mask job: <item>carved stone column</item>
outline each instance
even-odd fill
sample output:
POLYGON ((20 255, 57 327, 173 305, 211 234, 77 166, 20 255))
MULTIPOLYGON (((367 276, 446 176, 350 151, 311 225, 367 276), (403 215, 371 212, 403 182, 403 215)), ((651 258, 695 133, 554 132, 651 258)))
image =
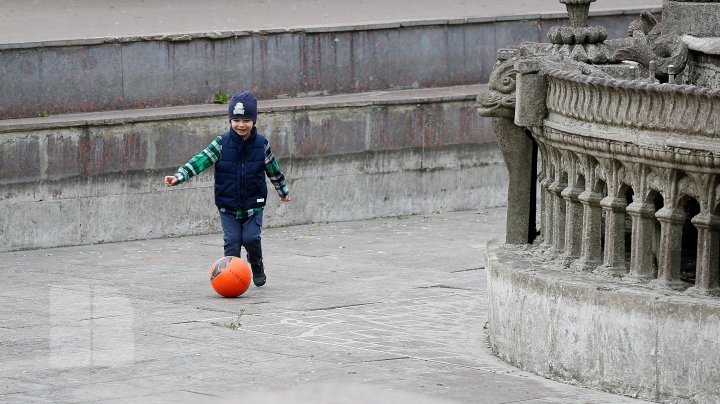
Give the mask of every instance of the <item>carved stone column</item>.
POLYGON ((720 216, 716 216, 709 213, 702 213, 695 216, 691 221, 698 230, 697 260, 695 285, 687 291, 695 294, 720 296, 720 216))
MULTIPOLYGON (((541 221, 542 241, 542 245, 547 246, 552 245, 552 238, 553 236, 552 229, 553 215, 552 194, 549 187, 552 182, 551 178, 548 174, 548 168, 544 167, 543 170, 543 177, 540 182, 541 194, 541 221)), ((543 164, 547 163, 546 159, 543 164)))
POLYGON ((582 193, 583 189, 570 185, 560 192, 565 201, 566 210, 565 215, 565 238, 563 259, 567 265, 580 257, 582 245, 583 217, 583 207, 578 197, 582 193))
POLYGON ((602 199, 600 203, 605 213, 605 242, 604 261, 602 266, 598 268, 600 271, 608 273, 612 275, 622 275, 627 272, 625 262, 625 212, 627 204, 625 199, 609 196, 602 199))
POLYGON ((655 216, 661 225, 661 230, 658 269, 658 279, 652 282, 660 286, 675 290, 680 290, 685 289, 688 285, 680 280, 682 242, 682 228, 686 219, 685 212, 681 209, 665 207, 656 212, 655 216))
POLYGON ((509 184, 507 207, 506 244, 526 244, 530 242, 529 228, 534 226, 535 216, 531 217, 531 212, 535 212, 534 205, 536 201, 530 196, 534 194, 531 188, 535 186, 533 175, 535 169, 533 165, 534 159, 534 152, 533 141, 524 129, 514 124, 512 120, 507 118, 492 118, 492 124, 504 159, 508 170, 509 184))
POLYGON ((655 209, 654 205, 636 201, 627 206, 626 211, 630 216, 632 221, 631 254, 630 270, 629 277, 642 282, 650 281, 654 278, 656 269, 654 264, 653 241, 655 229, 655 209))
POLYGON ((602 216, 601 195, 591 191, 586 191, 581 193, 578 197, 583 206, 583 226, 581 254, 579 260, 572 266, 576 269, 584 271, 592 271, 602 264, 601 227, 602 216))
POLYGON ((502 155, 507 167, 509 180, 509 188, 507 206, 506 243, 515 244, 526 244, 532 242, 536 234, 535 224, 536 200, 535 188, 536 174, 536 150, 534 141, 527 131, 514 123, 516 99, 516 78, 518 74, 515 67, 517 53, 515 49, 498 49, 497 56, 498 60, 490 76, 487 90, 480 93, 477 98, 478 112, 481 116, 490 117, 502 155))
POLYGON ((555 236, 554 229, 555 219, 554 215, 555 207, 555 194, 553 190, 553 185, 557 180, 559 173, 558 162, 553 159, 554 154, 551 148, 539 141, 539 148, 542 153, 542 161, 544 177, 540 184, 542 192, 541 208, 543 236, 543 243, 546 258, 553 259, 555 255, 555 236))
POLYGON ((565 232, 566 210, 566 206, 561 194, 567 185, 563 180, 560 172, 558 172, 554 182, 550 186, 550 190, 552 194, 551 198, 553 199, 553 220, 552 224, 553 228, 553 243, 555 251, 560 254, 564 252, 565 248, 565 232))

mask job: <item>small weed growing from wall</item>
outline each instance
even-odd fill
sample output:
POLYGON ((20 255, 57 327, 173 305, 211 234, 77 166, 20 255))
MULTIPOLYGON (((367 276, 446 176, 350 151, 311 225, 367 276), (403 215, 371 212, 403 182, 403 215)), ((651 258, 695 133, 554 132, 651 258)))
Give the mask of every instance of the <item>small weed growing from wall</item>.
POLYGON ((230 98, 229 94, 223 91, 219 91, 219 92, 213 95, 213 103, 224 104, 228 102, 230 98))
POLYGON ((50 115, 48 111, 42 111, 38 113, 38 117, 48 117, 50 115))

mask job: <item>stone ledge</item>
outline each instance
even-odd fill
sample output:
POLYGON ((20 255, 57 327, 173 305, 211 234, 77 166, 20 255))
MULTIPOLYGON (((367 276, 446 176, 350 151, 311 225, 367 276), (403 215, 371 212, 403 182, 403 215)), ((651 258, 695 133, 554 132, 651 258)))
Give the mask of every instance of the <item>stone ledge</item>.
MULTIPOLYGON (((483 84, 423 89, 378 91, 363 93, 326 96, 298 97, 282 99, 260 100, 258 104, 260 113, 341 108, 380 105, 420 104, 440 102, 472 100, 488 86, 483 84)), ((195 105, 140 109, 97 112, 57 115, 45 117, 0 120, 0 134, 9 132, 30 131, 51 127, 62 128, 95 125, 117 125, 138 122, 160 121, 164 120, 221 116, 227 114, 227 106, 223 104, 201 104, 195 105)))
POLYGON ((684 293, 653 289, 647 286, 608 279, 601 276, 561 269, 552 262, 542 262, 532 252, 533 246, 504 245, 499 238, 489 243, 486 252, 489 310, 489 332, 492 349, 499 357, 520 368, 552 379, 610 392, 657 401, 666 400, 677 402, 715 402, 720 400, 717 383, 720 372, 720 354, 717 349, 717 337, 720 333, 720 299, 691 296, 684 293))
MULTIPOLYGON (((268 208, 274 213, 265 225, 270 226, 430 212, 437 210, 461 210, 502 205, 506 195, 506 174, 489 121, 476 114, 472 86, 464 92, 457 89, 405 91, 364 94, 365 98, 354 96, 273 100, 262 106, 260 130, 268 138, 288 180, 294 199, 292 204, 282 204, 270 193, 268 208), (451 101, 428 101, 445 97, 451 101)), ((125 111, 126 116, 117 116, 121 112, 64 117, 51 125, 47 118, 34 118, 20 129, 0 134, 0 161, 13 162, 0 168, 0 251, 195 234, 217 229, 217 213, 212 200, 212 172, 204 173, 180 187, 169 189, 162 184, 162 177, 172 173, 228 127, 225 105, 205 105, 200 110, 184 107, 156 110, 125 111), (189 206, 181 221, 157 214, 170 206, 189 206), (48 232, 38 222, 60 230, 48 232)))
POLYGON ((687 45, 689 49, 695 51, 713 55, 720 55, 720 37, 697 37, 690 35, 683 35, 681 38, 683 42, 687 45))
MULTIPOLYGON (((563 12, 538 13, 489 17, 445 18, 418 20, 408 20, 388 21, 369 24, 347 24, 308 26, 283 28, 233 31, 219 31, 167 34, 158 34, 137 36, 103 37, 21 43, 10 43, 0 44, 0 51, 39 48, 92 45, 112 43, 120 43, 154 41, 182 42, 198 39, 223 39, 246 36, 294 33, 309 33, 307 34, 392 29, 406 27, 470 24, 530 20, 535 19, 546 20, 567 18, 567 14, 563 12)), ((626 8, 599 10, 589 12, 590 17, 629 15, 639 14, 643 11, 649 11, 653 13, 661 13, 661 7, 653 8, 626 8)))
MULTIPOLYGON (((80 41, 38 43, 46 46, 0 50, 0 64, 6 67, 6 91, 0 93, 0 119, 31 118, 36 116, 185 105, 208 104, 219 91, 231 92, 243 88, 252 89, 260 99, 273 99, 281 97, 303 97, 326 94, 345 94, 402 89, 433 88, 488 82, 497 48, 513 43, 519 38, 542 42, 547 28, 567 20, 546 19, 538 13, 539 19, 523 19, 521 15, 502 22, 500 16, 484 23, 474 23, 469 19, 407 21, 369 27, 353 26, 354 31, 342 31, 343 27, 333 27, 336 31, 301 32, 277 30, 267 30, 257 34, 247 31, 89 39, 86 46, 80 41), (45 88, 41 96, 37 88, 45 88)), ((613 16, 599 16, 596 22, 608 27, 609 36, 625 36, 628 24, 637 17, 615 12, 613 16)))

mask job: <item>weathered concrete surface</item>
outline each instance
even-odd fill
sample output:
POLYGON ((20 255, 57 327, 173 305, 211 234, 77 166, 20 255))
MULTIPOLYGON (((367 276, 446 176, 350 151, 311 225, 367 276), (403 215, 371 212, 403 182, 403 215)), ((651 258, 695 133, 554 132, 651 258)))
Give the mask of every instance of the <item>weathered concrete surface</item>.
MULTIPOLYGON (((492 356, 483 327, 488 317, 483 253, 487 240, 498 235, 504 225, 504 210, 498 209, 266 229, 262 235, 269 283, 261 288, 252 287, 239 299, 222 299, 213 292, 208 281, 210 264, 222 254, 221 234, 18 252, 0 254, 0 401, 16 403, 162 402, 363 403, 581 403, 635 403, 640 401, 559 383, 517 369, 492 356)), ((168 212, 176 220, 182 220, 179 212, 168 212)))
POLYGON ((698 37, 720 37, 720 24, 717 22, 720 17, 720 3, 714 1, 692 2, 682 2, 670 0, 664 0, 662 10, 664 18, 668 21, 665 29, 668 34, 681 35, 686 34, 698 37))
POLYGON ((492 349, 499 357, 520 368, 554 379, 612 392, 653 400, 676 402, 712 403, 720 401, 720 364, 717 360, 720 341, 720 301, 711 297, 693 297, 686 294, 610 280, 584 272, 558 269, 557 262, 542 262, 537 259, 537 247, 504 245, 497 239, 488 245, 486 253, 489 311, 489 332, 492 349))
MULTIPOLYGON (((36 3, 23 0, 4 0, 0 14, 0 43, 34 42, 105 37, 110 36, 118 37, 138 35, 177 34, 195 32, 285 29, 289 27, 324 27, 446 19, 485 18, 543 13, 565 13, 565 6, 555 0, 515 0, 511 2, 469 2, 465 0, 448 0, 441 2, 429 0, 365 0, 361 2, 349 0, 262 0, 239 4, 234 0, 206 0, 200 3, 193 0, 176 0, 172 2, 152 0, 127 0, 120 2, 109 0, 56 0, 38 7, 36 3)), ((640 8, 659 8, 663 1, 657 0, 600 0, 593 6, 593 10, 613 11, 640 8)))
MULTIPOLYGON (((32 43, 0 44, 0 72, 3 78, 0 90, 0 119, 34 117, 44 113, 55 114, 198 104, 211 102, 215 93, 249 89, 261 98, 351 93, 390 89, 454 86, 487 82, 495 60, 496 49, 522 41, 543 42, 550 27, 566 23, 561 15, 545 13, 494 18, 435 19, 422 21, 302 28, 286 28, 269 31, 240 30, 187 34, 98 38, 32 43)), ((589 22, 607 26, 611 37, 624 36, 628 25, 642 10, 603 12, 589 22)))
MULTIPOLYGON (((260 101, 259 129, 267 135, 287 177, 295 201, 283 205, 271 191, 267 226, 368 218, 427 212, 501 206, 506 198, 506 174, 488 121, 476 115, 473 102, 480 86, 367 94, 351 96, 306 98, 299 100, 260 101)), ((196 108, 172 108, 115 113, 0 121, 0 229, 0 251, 208 233, 219 230, 212 189, 212 169, 183 185, 168 190, 162 183, 162 177, 171 173, 228 128, 225 106, 203 106, 196 108), (165 213, 177 210, 183 213, 179 219, 165 213)))

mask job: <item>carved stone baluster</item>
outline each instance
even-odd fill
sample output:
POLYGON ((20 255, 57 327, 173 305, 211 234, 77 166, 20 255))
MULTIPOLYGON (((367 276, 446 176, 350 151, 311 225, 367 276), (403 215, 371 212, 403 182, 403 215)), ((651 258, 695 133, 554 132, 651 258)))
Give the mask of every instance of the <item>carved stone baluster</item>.
POLYGON ((539 231, 542 236, 542 244, 546 244, 546 238, 545 236, 547 227, 546 226, 546 220, 545 209, 547 208, 546 203, 546 189, 548 182, 547 172, 544 171, 538 174, 539 195, 540 201, 540 218, 539 231))
POLYGON ((563 259, 567 265, 580 257, 582 245, 583 213, 583 208, 578 196, 582 193, 583 189, 574 185, 570 185, 562 191, 561 195, 565 200, 566 207, 565 234, 565 250, 563 255, 563 259))
POLYGON ((583 209, 578 197, 583 191, 584 184, 578 184, 580 167, 580 162, 574 154, 568 153, 565 159, 568 170, 568 184, 566 188, 562 190, 561 195, 564 199, 566 216, 565 225, 565 240, 564 244, 565 248, 562 257, 564 264, 567 265, 579 258, 582 245, 582 231, 583 209))
POLYGON ((581 193, 578 197, 583 206, 583 226, 581 256, 579 260, 575 263, 574 268, 585 271, 592 271, 602 263, 601 232, 602 210, 600 203, 602 198, 600 194, 592 191, 586 191, 581 193))
POLYGON ((720 296, 720 217, 716 209, 718 197, 717 193, 720 176, 709 174, 700 177, 702 188, 705 192, 700 198, 701 212, 690 220, 698 231, 697 254, 695 285, 687 290, 691 293, 702 295, 720 296))
POLYGON ((547 248, 552 245, 552 225, 553 219, 552 215, 553 211, 552 198, 552 194, 550 191, 550 185, 552 182, 550 167, 546 166, 544 161, 542 178, 540 181, 540 228, 542 232, 542 245, 547 248))
POLYGON ((542 218, 543 245, 548 256, 552 259, 554 255, 555 237, 553 230, 555 221, 555 195, 552 190, 552 185, 558 175, 558 171, 556 163, 553 157, 552 148, 541 141, 538 147, 542 153, 543 159, 543 171, 546 175, 540 183, 543 197, 541 202, 540 211, 542 218))
POLYGON ((541 211, 542 219, 541 217, 542 240, 542 244, 549 247, 549 246, 553 245, 553 225, 552 227, 553 219, 553 196, 550 187, 553 181, 552 177, 546 176, 540 183, 542 195, 541 198, 541 211))
POLYGON ((638 281, 645 282, 649 281, 654 278, 656 269, 654 264, 653 243, 655 228, 655 208, 653 204, 642 203, 641 201, 636 201, 627 206, 626 211, 630 216, 632 221, 631 254, 630 270, 629 277, 638 281))
POLYGON ((720 216, 713 215, 709 213, 702 213, 695 216, 692 221, 698 230, 697 260, 695 285, 687 291, 697 294, 706 295, 720 296, 720 216))
POLYGON ((664 207, 656 212, 655 215, 661 226, 658 256, 658 277, 653 283, 659 286, 675 290, 685 289, 688 285, 680 280, 682 247, 682 230, 686 220, 685 210, 679 207, 679 185, 682 175, 678 170, 657 170, 661 175, 662 187, 665 191, 663 195, 664 199, 664 207))
POLYGON ((540 210, 541 216, 541 220, 542 244, 546 251, 552 244, 552 232, 553 214, 552 194, 549 188, 553 180, 553 165, 546 147, 542 142, 538 142, 542 165, 542 172, 540 182, 540 198, 541 206, 540 210))
POLYGON ((682 242, 682 229, 686 219, 684 210, 665 206, 656 212, 655 216, 661 224, 661 228, 658 271, 658 279, 654 282, 658 285, 676 290, 680 290, 685 289, 687 285, 680 280, 682 242))
POLYGON ((621 179, 625 168, 618 161, 610 160, 605 160, 604 166, 606 167, 607 175, 608 196, 601 200, 600 204, 605 213, 605 243, 603 264, 597 270, 614 276, 619 275, 624 275, 626 272, 625 257, 625 211, 627 203, 621 190, 623 187, 621 179))
POLYGON ((622 275, 626 273, 625 258, 625 213, 627 204, 625 199, 609 196, 599 201, 605 213, 605 242, 604 261, 599 270, 612 275, 622 275))
POLYGON ((566 206, 561 194, 567 185, 563 179, 560 172, 558 172, 554 182, 550 186, 550 191, 552 192, 553 204, 553 241, 556 253, 562 253, 565 249, 565 234, 566 206))

